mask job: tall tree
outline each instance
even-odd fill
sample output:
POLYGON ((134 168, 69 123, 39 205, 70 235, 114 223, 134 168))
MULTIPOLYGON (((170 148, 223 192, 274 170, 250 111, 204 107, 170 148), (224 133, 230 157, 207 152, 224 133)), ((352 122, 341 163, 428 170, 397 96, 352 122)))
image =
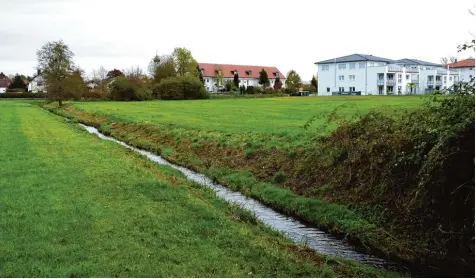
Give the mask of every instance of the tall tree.
POLYGON ((199 66, 198 63, 196 69, 199 74, 199 78, 202 83, 203 84, 204 84, 204 80, 202 71, 199 66))
POLYGON ((109 71, 106 76, 108 80, 109 79, 112 79, 117 77, 124 76, 124 73, 121 71, 117 69, 112 69, 114 70, 109 71))
POLYGON ((27 90, 27 86, 25 84, 24 80, 19 74, 15 75, 12 81, 8 87, 8 89, 21 89, 26 91, 27 90))
POLYGON ((259 84, 264 88, 268 87, 270 84, 270 83, 267 72, 263 69, 260 71, 259 76, 259 84))
POLYGON ((65 96, 64 84, 63 83, 66 78, 72 73, 74 64, 73 59, 74 54, 64 42, 61 40, 46 43, 41 49, 37 51, 38 69, 43 73, 43 77, 47 88, 47 99, 58 101, 60 107, 65 96))
POLYGON ((238 71, 235 71, 234 76, 233 82, 236 88, 239 88, 239 82, 240 84, 239 77, 238 71))
POLYGON ((158 83, 162 80, 167 78, 177 76, 176 72, 173 57, 169 55, 165 55, 160 57, 160 61, 158 62, 156 67, 156 71, 154 75, 154 83, 158 83))
POLYGON ((286 88, 295 91, 301 86, 301 79, 297 72, 293 70, 290 70, 287 74, 286 84, 286 88))
POLYGON ((318 83, 316 77, 313 75, 311 82, 311 84, 314 88, 317 92, 318 83))
POLYGON ((182 76, 188 74, 192 74, 198 77, 198 73, 196 72, 196 68, 198 64, 196 60, 192 57, 191 51, 185 48, 175 48, 172 54, 173 60, 175 64, 175 69, 178 76, 182 76))

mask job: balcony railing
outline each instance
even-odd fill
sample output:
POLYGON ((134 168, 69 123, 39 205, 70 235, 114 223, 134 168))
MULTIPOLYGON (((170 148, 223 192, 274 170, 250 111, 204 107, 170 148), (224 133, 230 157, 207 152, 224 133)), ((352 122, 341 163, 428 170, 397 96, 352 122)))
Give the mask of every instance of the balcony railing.
POLYGON ((378 79, 377 81, 377 85, 384 85, 384 80, 382 79, 378 79))
POLYGON ((435 85, 442 85, 442 81, 440 80, 436 80, 435 83, 435 85))
POLYGON ((427 83, 427 85, 434 85, 435 81, 434 83, 434 80, 428 80, 427 83))
POLYGON ((387 85, 396 85, 396 80, 394 79, 387 79, 387 85))
POLYGON ((418 69, 414 69, 408 68, 406 70, 407 73, 418 73, 418 69))
POLYGON ((390 72, 402 72, 402 68, 396 67, 389 67, 388 70, 390 72))
POLYGON ((437 70, 437 74, 440 75, 446 75, 447 73, 447 71, 441 70, 437 70))

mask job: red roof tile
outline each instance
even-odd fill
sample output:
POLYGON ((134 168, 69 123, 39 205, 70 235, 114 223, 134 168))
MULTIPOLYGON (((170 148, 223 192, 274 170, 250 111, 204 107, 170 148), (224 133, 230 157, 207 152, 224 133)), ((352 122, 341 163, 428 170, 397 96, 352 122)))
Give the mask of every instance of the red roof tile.
POLYGON ((459 61, 455 63, 448 64, 449 67, 452 68, 472 67, 476 66, 475 65, 475 59, 464 59, 466 60, 459 61))
POLYGON ((259 78, 259 73, 263 68, 267 72, 270 79, 276 78, 275 72, 281 79, 285 79, 285 76, 275 67, 255 66, 239 65, 221 64, 199 63, 200 69, 203 69, 203 77, 212 77, 216 75, 215 72, 216 69, 221 69, 225 78, 233 78, 235 69, 238 72, 239 78, 259 78))

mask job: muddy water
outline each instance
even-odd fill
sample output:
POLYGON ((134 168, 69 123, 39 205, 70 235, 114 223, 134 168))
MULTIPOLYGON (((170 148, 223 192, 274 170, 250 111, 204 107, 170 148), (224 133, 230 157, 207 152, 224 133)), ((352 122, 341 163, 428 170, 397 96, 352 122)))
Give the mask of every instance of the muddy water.
POLYGON ((222 185, 213 182, 210 178, 183 167, 171 163, 159 156, 146 151, 135 148, 113 138, 106 136, 99 132, 96 128, 80 124, 85 129, 90 133, 98 136, 99 138, 115 142, 127 148, 135 151, 145 156, 156 163, 169 166, 180 171, 189 179, 214 190, 218 196, 231 203, 236 204, 245 209, 250 211, 263 223, 284 234, 289 238, 296 243, 303 243, 319 253, 327 255, 351 259, 378 267, 382 267, 400 271, 401 272, 406 272, 401 266, 386 261, 377 257, 363 253, 357 251, 356 247, 325 232, 312 225, 306 224, 295 219, 277 212, 262 204, 256 200, 245 196, 238 192, 233 191, 222 185))

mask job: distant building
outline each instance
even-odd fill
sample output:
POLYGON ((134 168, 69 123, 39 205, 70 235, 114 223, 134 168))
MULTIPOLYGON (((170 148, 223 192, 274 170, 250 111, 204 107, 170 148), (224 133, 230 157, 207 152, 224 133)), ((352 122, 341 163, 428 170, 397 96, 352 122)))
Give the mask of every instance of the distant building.
POLYGON ((28 91, 33 93, 46 92, 43 75, 40 71, 38 71, 36 76, 34 76, 28 85, 28 91))
POLYGON ((448 69, 439 64, 413 59, 408 59, 394 60, 371 55, 359 54, 350 55, 326 60, 314 63, 318 66, 318 95, 352 95, 356 94, 367 95, 410 94, 420 94, 451 87, 455 82, 459 80, 459 72, 448 69))
POLYGON ((468 82, 472 80, 475 76, 475 60, 474 58, 470 58, 460 61, 458 61, 454 63, 448 64, 449 68, 454 69, 458 71, 460 75, 461 81, 466 82, 468 82))
POLYGON ((2 72, 0 72, 0 93, 5 93, 7 89, 11 82, 10 78, 7 76, 2 72))
POLYGON ((216 92, 222 87, 224 82, 234 79, 235 72, 237 73, 240 81, 239 86, 245 85, 245 87, 252 86, 259 86, 259 74, 263 69, 267 72, 270 83, 270 87, 274 87, 275 80, 279 76, 283 88, 285 84, 285 76, 275 67, 257 66, 237 65, 221 64, 199 63, 199 67, 203 75, 205 88, 211 92, 216 92), (222 71, 223 79, 223 83, 217 85, 216 78, 218 71, 222 71))

